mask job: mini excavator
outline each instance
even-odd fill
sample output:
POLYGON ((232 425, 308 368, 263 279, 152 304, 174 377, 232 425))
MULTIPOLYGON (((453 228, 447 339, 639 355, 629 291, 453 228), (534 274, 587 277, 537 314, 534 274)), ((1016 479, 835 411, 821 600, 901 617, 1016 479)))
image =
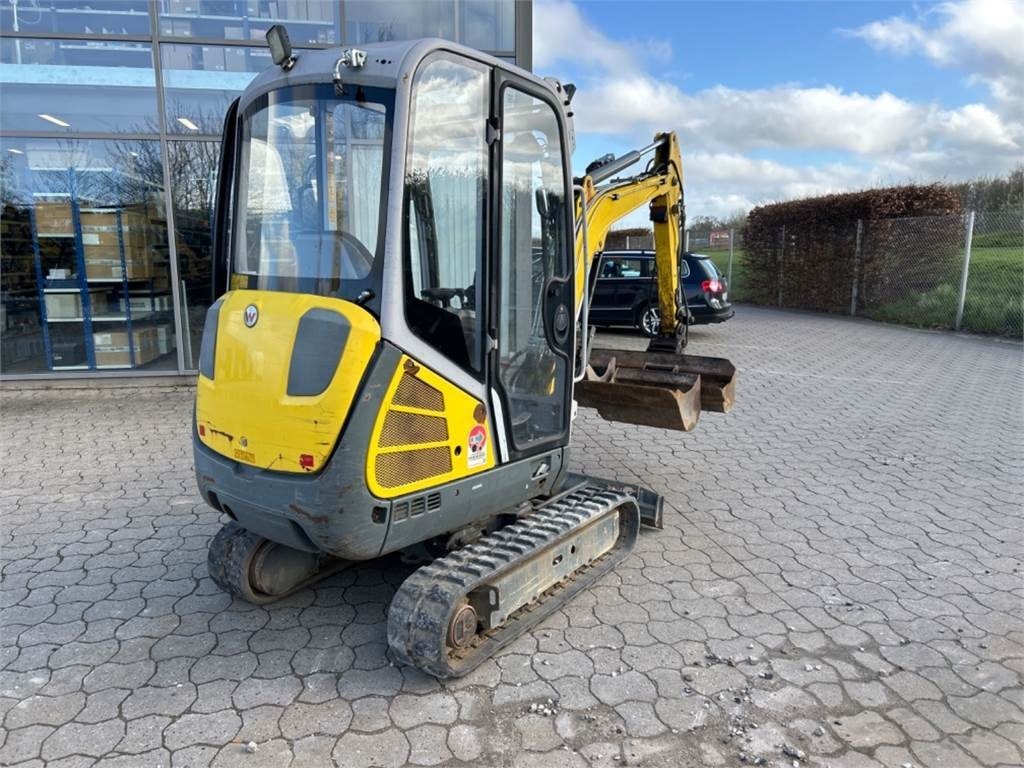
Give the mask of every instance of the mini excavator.
POLYGON ((595 408, 604 419, 679 430, 693 429, 702 410, 728 412, 734 399, 735 370, 727 360, 684 354, 688 314, 678 283, 683 184, 679 146, 672 132, 621 158, 604 157, 575 180, 571 174, 573 88, 442 39, 378 43, 359 48, 293 52, 282 26, 267 33, 275 66, 257 76, 226 113, 215 214, 215 284, 224 292, 208 310, 201 346, 193 431, 197 484, 207 504, 231 520, 211 540, 208 572, 221 588, 252 603, 267 604, 355 563, 402 551, 424 562, 399 587, 388 609, 387 640, 392 658, 438 677, 462 676, 614 568, 633 548, 641 523, 661 528, 662 498, 641 486, 571 473, 567 456, 576 404, 595 408), (660 332, 645 352, 595 349, 586 319, 600 252, 612 223, 647 204, 655 235, 660 332), (617 176, 642 163, 639 174, 617 176))

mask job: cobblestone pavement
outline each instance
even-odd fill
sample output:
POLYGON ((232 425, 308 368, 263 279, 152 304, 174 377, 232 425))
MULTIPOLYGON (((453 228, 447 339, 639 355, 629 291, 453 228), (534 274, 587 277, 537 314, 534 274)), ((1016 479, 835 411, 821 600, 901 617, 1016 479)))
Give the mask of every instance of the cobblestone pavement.
MULTIPOLYGON (((690 435, 608 424, 584 410, 575 428, 576 466, 610 477, 644 481, 667 497, 666 530, 643 532, 636 552, 615 573, 465 679, 445 684, 389 664, 384 653, 386 604, 408 570, 393 560, 357 567, 272 607, 252 607, 221 595, 206 574, 206 546, 221 522, 197 497, 191 471, 189 388, 4 391, 2 488, 3 570, 0 659, 0 764, 24 766, 399 766, 403 765, 544 766, 828 765, 838 767, 1019 765, 1024 741, 1024 576, 1021 347, 1017 344, 745 307, 725 326, 694 331, 694 352, 729 355, 741 370, 737 406, 731 415, 707 414, 690 435)), ((604 342, 640 347, 640 339, 609 333, 604 342)))

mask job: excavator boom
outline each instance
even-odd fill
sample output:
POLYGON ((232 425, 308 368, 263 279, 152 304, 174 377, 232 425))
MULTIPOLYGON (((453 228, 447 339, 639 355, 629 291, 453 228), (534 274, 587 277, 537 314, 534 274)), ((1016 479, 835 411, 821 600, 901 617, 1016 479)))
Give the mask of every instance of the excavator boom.
POLYGON ((656 274, 660 329, 645 352, 588 348, 589 334, 582 334, 581 363, 575 394, 578 404, 595 408, 607 420, 687 431, 695 428, 701 410, 727 412, 733 407, 736 370, 727 359, 682 354, 686 345, 689 315, 679 283, 680 234, 684 208, 682 164, 676 133, 659 133, 651 145, 617 158, 607 158, 592 164, 577 186, 576 291, 577 316, 585 319, 594 277, 595 258, 603 251, 608 233, 615 223, 647 203, 654 232, 656 274), (642 161, 649 153, 653 156, 642 173, 620 178, 617 174, 642 161))

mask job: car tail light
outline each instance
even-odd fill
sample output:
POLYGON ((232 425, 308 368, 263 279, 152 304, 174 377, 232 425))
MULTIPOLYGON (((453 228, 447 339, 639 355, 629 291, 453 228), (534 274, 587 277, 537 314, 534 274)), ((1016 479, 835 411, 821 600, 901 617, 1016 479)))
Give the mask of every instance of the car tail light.
POLYGON ((725 288, 724 282, 717 279, 711 279, 709 280, 704 280, 701 285, 702 291, 707 293, 711 293, 715 294, 724 292, 725 288))

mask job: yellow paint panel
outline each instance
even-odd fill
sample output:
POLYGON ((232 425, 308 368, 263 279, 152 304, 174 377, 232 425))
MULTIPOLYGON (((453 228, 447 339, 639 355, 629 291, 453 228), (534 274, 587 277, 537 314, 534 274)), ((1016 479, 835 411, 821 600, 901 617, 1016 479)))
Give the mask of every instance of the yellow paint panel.
POLYGON ((381 336, 377 322, 366 310, 343 300, 306 294, 263 291, 239 290, 225 294, 219 317, 213 380, 200 375, 197 382, 196 417, 200 439, 206 446, 227 457, 260 468, 299 473, 318 471, 329 458, 381 336), (311 309, 326 309, 344 315, 350 326, 341 360, 326 391, 316 396, 288 396, 287 387, 290 364, 300 319, 311 309), (258 319, 252 327, 245 326, 244 313, 250 305, 257 309, 258 319), (301 456, 313 457, 302 464, 301 456))
POLYGON ((417 363, 407 356, 403 356, 388 389, 373 429, 367 460, 367 486, 373 494, 381 498, 391 498, 428 489, 490 469, 495 465, 493 435, 482 403, 434 372, 417 363), (438 422, 444 420, 444 429, 438 422))

